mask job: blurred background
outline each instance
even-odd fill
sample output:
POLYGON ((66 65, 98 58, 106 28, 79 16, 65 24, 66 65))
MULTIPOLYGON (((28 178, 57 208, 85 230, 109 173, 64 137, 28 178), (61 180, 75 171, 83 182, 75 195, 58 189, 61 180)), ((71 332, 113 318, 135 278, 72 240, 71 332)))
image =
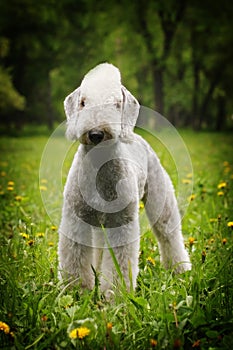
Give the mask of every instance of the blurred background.
POLYGON ((65 118, 63 110, 63 100, 71 91, 79 85, 85 73, 99 63, 108 61, 121 69, 123 84, 132 92, 142 105, 152 108, 161 113, 177 127, 187 127, 197 130, 205 129, 217 131, 233 129, 233 83, 233 2, 226 0, 217 1, 203 0, 140 0, 136 1, 122 0, 115 1, 91 0, 10 0, 1 2, 0 9, 0 127, 1 133, 21 132, 28 124, 35 127, 44 126, 48 129, 52 129, 65 118))

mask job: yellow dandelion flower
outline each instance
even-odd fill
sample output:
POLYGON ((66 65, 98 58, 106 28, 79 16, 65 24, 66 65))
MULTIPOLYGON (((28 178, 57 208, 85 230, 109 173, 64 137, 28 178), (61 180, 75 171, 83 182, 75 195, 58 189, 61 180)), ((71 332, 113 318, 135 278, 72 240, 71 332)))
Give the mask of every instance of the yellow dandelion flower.
POLYGON ((14 186, 15 182, 14 184, 14 181, 8 181, 8 186, 14 186))
POLYGON ((231 171, 231 168, 230 167, 226 167, 225 169, 224 167, 224 173, 227 174, 231 171))
POLYGON ((15 195, 15 200, 19 202, 22 201, 23 197, 19 195, 17 195, 16 197, 15 195))
POLYGON ((158 343, 157 340, 153 339, 150 339, 150 343, 151 347, 156 347, 158 343))
POLYGON ((112 330, 113 324, 110 322, 107 323, 107 328, 108 330, 112 330))
POLYGON ((59 228, 56 226, 51 226, 51 230, 54 231, 55 231, 59 228))
POLYGON ((69 337, 73 339, 76 339, 78 336, 77 328, 75 329, 74 329, 69 333, 69 337))
POLYGON ((78 328, 78 335, 79 339, 82 339, 90 334, 90 330, 86 327, 82 327, 78 328))
POLYGON ((78 339, 76 338, 82 339, 90 334, 90 330, 86 327, 79 327, 74 329, 69 333, 69 337, 73 339, 78 339))
POLYGON ((49 243, 48 241, 48 245, 51 247, 54 246, 54 243, 50 241, 49 243))
POLYGON ((42 185, 38 187, 40 188, 39 189, 42 191, 47 191, 47 187, 43 185, 42 185))
POLYGON ((189 202, 193 201, 196 197, 196 196, 197 195, 193 194, 189 196, 188 199, 189 202))
POLYGON ((29 234, 26 234, 25 232, 21 232, 23 233, 20 233, 20 236, 25 239, 29 239, 29 234))
POLYGON ((211 218, 209 219, 210 223, 217 222, 219 220, 216 218, 211 218))
POLYGON ((46 184, 48 182, 47 179, 41 179, 41 183, 44 184, 46 184))
POLYGON ((201 254, 202 259, 202 263, 204 263, 206 258, 206 252, 203 250, 201 254))
POLYGON ((155 260, 151 257, 150 256, 147 258, 147 262, 150 263, 154 266, 155 266, 155 260))
POLYGON ((217 187, 219 188, 217 189, 222 189, 227 187, 227 183, 226 182, 222 182, 220 183, 219 183, 217 187))
POLYGON ((8 186, 7 189, 9 191, 13 191, 14 189, 14 187, 12 186, 8 186))
POLYGON ((230 165, 228 161, 224 161, 223 164, 224 167, 229 167, 229 165, 230 165))
POLYGON ((4 195, 4 191, 0 191, 0 195, 4 195))
POLYGON ((215 240, 213 239, 215 238, 211 238, 210 241, 211 244, 213 244, 215 240))
POLYGON ((227 239, 225 238, 222 239, 222 243, 224 246, 227 242, 227 239))
POLYGON ((34 244, 34 240, 28 240, 27 243, 27 245, 32 246, 34 244))
POLYGON ((227 226, 233 229, 233 221, 231 221, 227 223, 227 226))
POLYGON ((191 180, 189 179, 182 179, 182 183, 185 184, 190 184, 191 182, 191 180))
POLYGON ((36 233, 36 237, 37 237, 41 238, 45 236, 45 233, 41 232, 37 232, 39 233, 36 233))
POLYGON ((8 162, 4 161, 2 161, 1 163, 0 161, 0 165, 3 167, 4 167, 8 166, 8 162))
POLYGON ((142 209, 140 210, 144 209, 144 204, 145 203, 141 202, 139 204, 139 209, 142 209))
POLYGON ((10 332, 10 327, 4 322, 0 321, 0 331, 2 331, 6 334, 9 334, 10 332))
POLYGON ((194 237, 189 237, 189 244, 191 247, 194 243, 195 239, 194 237))
POLYGON ((220 191, 216 194, 221 197, 222 196, 224 196, 224 192, 222 191, 220 191))

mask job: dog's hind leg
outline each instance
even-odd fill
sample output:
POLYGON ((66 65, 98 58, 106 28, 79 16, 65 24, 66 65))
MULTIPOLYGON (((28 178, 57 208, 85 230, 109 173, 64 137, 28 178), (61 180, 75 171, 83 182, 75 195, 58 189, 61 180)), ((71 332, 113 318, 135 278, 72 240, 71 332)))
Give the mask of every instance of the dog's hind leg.
POLYGON ((151 151, 148 158, 148 172, 147 187, 145 195, 143 199, 147 215, 152 226, 152 228, 158 240, 158 243, 160 250, 161 261, 166 268, 174 268, 176 272, 181 272, 192 269, 188 253, 185 249, 183 237, 181 231, 181 221, 173 186, 169 177, 165 170, 163 169, 157 156, 151 151))

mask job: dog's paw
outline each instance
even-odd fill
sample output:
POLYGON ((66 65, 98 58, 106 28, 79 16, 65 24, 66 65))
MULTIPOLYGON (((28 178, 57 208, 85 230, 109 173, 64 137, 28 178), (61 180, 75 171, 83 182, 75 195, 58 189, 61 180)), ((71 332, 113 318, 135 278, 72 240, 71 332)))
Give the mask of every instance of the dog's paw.
POLYGON ((174 269, 175 273, 179 274, 183 273, 187 271, 190 271, 192 269, 192 265, 190 261, 189 260, 187 261, 177 263, 179 264, 174 265, 174 269))

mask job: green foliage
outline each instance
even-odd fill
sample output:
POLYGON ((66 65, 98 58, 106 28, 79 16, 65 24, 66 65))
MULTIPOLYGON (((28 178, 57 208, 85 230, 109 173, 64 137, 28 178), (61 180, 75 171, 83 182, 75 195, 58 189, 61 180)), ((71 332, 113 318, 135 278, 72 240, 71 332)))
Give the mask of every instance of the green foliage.
MULTIPOLYGON (((51 129, 54 121, 64 119, 62 102, 67 94, 79 85, 81 79, 86 72, 100 62, 109 61, 118 66, 122 72, 123 82, 135 95, 143 105, 156 109, 167 116, 171 121, 177 125, 220 130, 226 127, 232 127, 232 71, 231 67, 232 57, 232 21, 233 9, 232 2, 225 0, 221 2, 204 1, 167 1, 160 0, 138 1, 134 2, 126 0, 108 2, 89 0, 78 1, 74 0, 46 1, 14 0, 1 4, 0 21, 1 38, 0 51, 1 78, 7 82, 7 91, 1 86, 1 104, 5 103, 15 108, 22 109, 23 101, 16 92, 26 97, 27 105, 22 114, 24 122, 47 123, 51 129), (12 80, 9 76, 9 68, 12 80)), ((19 116, 12 117, 8 111, 9 121, 19 116)))
MULTIPOLYGON (((17 110, 21 110, 21 111, 25 109, 25 98, 16 90, 12 81, 12 77, 10 73, 10 70, 5 68, 0 64, 0 82, 1 80, 0 89, 0 110, 1 114, 5 114, 11 112, 15 109, 17 110)), ((6 58, 9 53, 9 41, 8 39, 4 37, 0 37, 0 60, 6 58)))
POLYGON ((24 110, 25 106, 25 98, 17 92, 12 83, 12 79, 9 73, 0 66, 0 79, 1 83, 0 88, 0 111, 1 113, 5 113, 11 111, 15 109, 20 110, 24 110))
MULTIPOLYGON (((183 221, 183 228, 185 243, 190 254, 193 265, 192 271, 179 275, 174 275, 172 271, 165 271, 160 264, 157 243, 147 224, 142 222, 142 233, 140 253, 140 270, 136 292, 126 292, 124 284, 113 287, 114 295, 109 303, 102 297, 99 290, 98 273, 94 271, 96 283, 93 291, 84 291, 78 286, 71 288, 57 280, 57 227, 53 226, 47 216, 40 197, 39 185, 42 191, 50 191, 50 185, 42 178, 38 184, 38 174, 41 155, 47 141, 46 137, 1 138, 0 187, 0 320, 10 327, 9 333, 1 322, 0 339, 2 349, 114 349, 199 349, 231 349, 233 344, 233 287, 232 276, 233 262, 232 217, 233 173, 232 139, 230 134, 213 134, 208 133, 196 134, 187 131, 181 133, 191 154, 194 170, 194 174, 187 174, 182 186, 187 186, 188 181, 193 181, 194 191, 187 211, 183 221)), ((112 258, 120 276, 121 271, 111 249, 112 258)), ((169 170, 169 162, 165 162, 169 170)))

